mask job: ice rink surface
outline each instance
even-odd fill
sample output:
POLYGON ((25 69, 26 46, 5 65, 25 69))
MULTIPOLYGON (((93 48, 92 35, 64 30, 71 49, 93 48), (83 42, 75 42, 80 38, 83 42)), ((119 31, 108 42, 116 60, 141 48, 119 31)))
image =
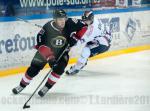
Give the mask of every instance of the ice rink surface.
MULTIPOLYGON (((150 51, 144 51, 140 52, 134 53, 129 54, 116 56, 98 60, 89 61, 87 66, 78 75, 74 76, 66 76, 65 73, 57 83, 49 92, 45 97, 41 98, 36 94, 29 103, 32 108, 24 110, 27 111, 150 111, 150 51)), ((49 69, 42 70, 40 73, 24 91, 18 95, 13 95, 11 91, 13 87, 16 87, 22 78, 22 74, 1 78, 0 79, 0 111, 23 111, 22 107, 25 102, 32 93, 39 83, 43 78, 49 69)), ((70 66, 66 67, 69 68, 70 66)))

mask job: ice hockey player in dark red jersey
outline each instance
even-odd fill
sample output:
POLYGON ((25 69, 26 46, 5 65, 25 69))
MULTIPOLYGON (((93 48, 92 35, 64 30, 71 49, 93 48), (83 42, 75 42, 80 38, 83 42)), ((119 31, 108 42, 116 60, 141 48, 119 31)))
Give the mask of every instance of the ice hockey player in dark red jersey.
POLYGON ((61 9, 58 9, 54 11, 53 16, 53 20, 50 21, 46 23, 38 34, 37 37, 37 43, 36 47, 37 51, 35 55, 32 60, 31 64, 27 70, 25 74, 20 82, 19 86, 16 87, 12 89, 13 94, 17 94, 21 92, 32 80, 44 67, 47 63, 48 63, 51 68, 52 66, 52 71, 49 75, 48 79, 44 86, 38 93, 42 98, 53 86, 64 72, 64 70, 66 67, 68 63, 69 58, 68 54, 69 50, 64 53, 57 64, 57 65, 54 66, 55 63, 57 59, 65 49, 65 48, 69 43, 70 47, 71 47, 75 45, 79 39, 81 39, 87 29, 87 25, 81 20, 69 18, 68 19, 65 11, 61 9))

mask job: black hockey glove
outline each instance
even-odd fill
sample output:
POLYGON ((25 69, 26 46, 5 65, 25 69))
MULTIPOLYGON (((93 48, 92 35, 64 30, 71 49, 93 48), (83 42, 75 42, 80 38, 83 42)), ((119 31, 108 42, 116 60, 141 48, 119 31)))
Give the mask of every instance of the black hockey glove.
POLYGON ((74 33, 68 40, 70 47, 74 46, 78 41, 78 40, 75 35, 74 33))

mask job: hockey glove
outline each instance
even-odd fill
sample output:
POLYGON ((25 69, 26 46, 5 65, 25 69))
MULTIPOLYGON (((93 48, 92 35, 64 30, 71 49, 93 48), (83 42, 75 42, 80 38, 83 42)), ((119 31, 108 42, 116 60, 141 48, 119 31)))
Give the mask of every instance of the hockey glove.
POLYGON ((38 49, 39 53, 42 55, 45 60, 50 61, 50 60, 54 61, 55 59, 54 54, 51 48, 48 47, 44 45, 41 45, 38 49))

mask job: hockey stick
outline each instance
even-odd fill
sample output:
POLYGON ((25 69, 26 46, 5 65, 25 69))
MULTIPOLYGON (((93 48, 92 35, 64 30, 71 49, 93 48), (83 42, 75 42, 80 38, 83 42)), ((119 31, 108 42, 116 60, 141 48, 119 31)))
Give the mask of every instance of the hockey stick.
MULTIPOLYGON (((52 70, 52 67, 47 74, 46 75, 38 86, 29 98, 25 103, 23 107, 23 109, 30 108, 30 105, 27 105, 27 104, 31 99, 39 88, 48 76, 49 74, 52 70)), ((70 45, 68 44, 65 49, 61 54, 55 63, 55 65, 53 67, 56 66, 59 61, 63 55, 68 49, 70 45)))
POLYGON ((37 24, 34 24, 28 21, 18 17, 15 17, 17 20, 22 21, 29 24, 33 26, 35 26, 39 28, 42 28, 42 26, 37 24))

